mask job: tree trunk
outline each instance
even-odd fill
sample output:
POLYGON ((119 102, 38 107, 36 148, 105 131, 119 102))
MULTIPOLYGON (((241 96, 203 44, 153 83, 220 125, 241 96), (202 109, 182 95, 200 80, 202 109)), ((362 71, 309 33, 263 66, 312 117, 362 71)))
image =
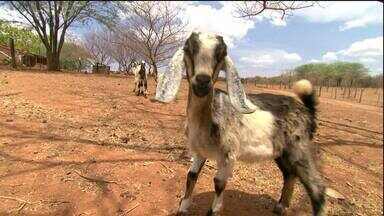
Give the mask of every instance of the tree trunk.
POLYGON ((82 68, 82 64, 81 59, 78 59, 78 72, 80 73, 82 68))
POLYGON ((60 65, 59 61, 60 55, 58 52, 53 52, 47 51, 47 67, 49 71, 59 71, 60 69, 60 65))
POLYGON ((152 62, 153 72, 152 70, 154 78, 154 79, 157 84, 158 71, 157 66, 155 62, 152 62))
POLYGON ((9 45, 11 52, 11 64, 12 68, 16 69, 17 65, 16 67, 16 57, 15 53, 14 40, 13 38, 9 38, 9 45))
POLYGON ((351 80, 348 90, 348 98, 350 98, 351 90, 353 84, 353 80, 351 80))

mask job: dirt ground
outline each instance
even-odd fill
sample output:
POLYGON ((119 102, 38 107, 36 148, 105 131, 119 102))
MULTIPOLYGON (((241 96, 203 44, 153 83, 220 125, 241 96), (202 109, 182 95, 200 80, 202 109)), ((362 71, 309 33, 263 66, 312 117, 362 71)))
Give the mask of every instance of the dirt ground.
MULTIPOLYGON (((133 94, 133 79, 129 77, 38 72, 20 72, 0 70, 0 215, 172 215, 175 211, 185 186, 186 173, 190 163, 184 137, 184 125, 187 90, 187 84, 184 80, 177 101, 170 104, 151 103, 155 87, 153 80, 149 81, 150 98, 138 97, 133 94)), ((322 160, 322 170, 327 186, 339 192, 343 197, 327 197, 327 207, 329 215, 383 215, 383 108, 322 98, 319 105, 319 127, 314 143, 319 146, 322 160)), ((272 215, 272 210, 279 197, 282 184, 281 174, 273 162, 264 162, 250 165, 238 163, 225 192, 223 215, 272 215)), ((213 177, 215 173, 215 164, 209 161, 197 183, 191 208, 190 215, 204 215, 213 199, 213 177)), ((298 182, 288 215, 310 215, 311 209, 309 200, 302 187, 298 182)), ((271 91, 249 87, 248 92, 271 91)))

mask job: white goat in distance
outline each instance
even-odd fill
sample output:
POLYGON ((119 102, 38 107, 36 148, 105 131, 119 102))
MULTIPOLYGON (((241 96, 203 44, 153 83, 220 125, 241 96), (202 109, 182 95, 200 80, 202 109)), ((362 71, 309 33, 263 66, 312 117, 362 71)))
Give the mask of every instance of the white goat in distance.
POLYGON ((294 84, 294 90, 300 100, 288 96, 276 95, 267 93, 246 95, 234 64, 227 54, 227 47, 221 36, 210 34, 193 32, 185 43, 184 47, 176 52, 171 60, 169 69, 158 84, 155 99, 164 102, 169 102, 174 99, 179 87, 183 70, 186 69, 189 86, 187 113, 187 126, 188 146, 193 156, 193 162, 188 172, 185 194, 180 203, 178 214, 186 213, 191 201, 191 195, 200 172, 207 158, 217 161, 218 172, 214 178, 215 192, 215 198, 207 215, 217 215, 222 206, 223 194, 228 178, 232 176, 233 166, 237 160, 255 162, 266 159, 273 159, 282 172, 284 181, 281 197, 273 212, 283 215, 290 203, 296 179, 300 180, 310 197, 314 215, 325 215, 325 187, 314 160, 313 146, 311 142, 316 130, 316 99, 311 83, 305 79, 294 84), (227 92, 213 88, 220 70, 226 71, 227 92))
POLYGON ((147 87, 147 74, 144 61, 143 61, 139 63, 136 62, 132 63, 131 68, 133 69, 131 69, 134 75, 134 87, 133 92, 135 92, 137 96, 142 95, 147 96, 148 92, 147 87))

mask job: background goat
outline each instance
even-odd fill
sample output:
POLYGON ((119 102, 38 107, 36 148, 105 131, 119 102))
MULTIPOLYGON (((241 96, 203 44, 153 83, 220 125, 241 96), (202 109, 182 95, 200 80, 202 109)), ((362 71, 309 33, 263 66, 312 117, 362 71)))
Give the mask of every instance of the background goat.
POLYGON ((171 60, 169 69, 158 84, 155 99, 164 102, 168 102, 174 99, 179 87, 183 70, 186 68, 189 84, 189 91, 187 111, 187 126, 188 146, 193 156, 193 162, 188 172, 185 195, 182 199, 178 210, 179 214, 185 213, 190 204, 192 192, 197 179, 206 159, 212 159, 217 162, 218 172, 214 178, 215 192, 215 198, 207 215, 216 215, 222 207, 223 194, 228 178, 232 176, 232 171, 236 160, 253 162, 265 159, 274 159, 282 172, 284 181, 281 197, 274 211, 282 215, 289 205, 293 191, 295 180, 298 178, 304 186, 311 200, 314 215, 324 215, 325 191, 321 176, 315 165, 311 142, 316 128, 315 116, 316 112, 316 102, 311 83, 306 80, 298 81, 293 88, 301 101, 287 96, 268 94, 250 94, 246 96, 235 66, 227 53, 227 48, 221 36, 195 32, 190 35, 183 48, 178 50, 171 60), (212 88, 221 69, 226 72, 227 92, 212 88))
POLYGON ((145 63, 143 60, 141 63, 137 63, 133 64, 132 69, 133 72, 135 77, 134 81, 135 83, 133 92, 135 92, 138 96, 141 94, 145 96, 148 94, 147 87, 147 75, 145 67, 145 63))

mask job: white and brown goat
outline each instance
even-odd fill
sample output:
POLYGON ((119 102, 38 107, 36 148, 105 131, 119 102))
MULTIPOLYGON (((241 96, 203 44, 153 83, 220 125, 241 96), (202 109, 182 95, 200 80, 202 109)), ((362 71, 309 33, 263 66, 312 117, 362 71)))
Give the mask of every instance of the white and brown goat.
POLYGON ((188 172, 185 194, 180 203, 178 214, 186 213, 191 201, 191 195, 200 172, 207 158, 217 161, 218 172, 214 178, 215 192, 215 198, 207 215, 216 215, 222 207, 223 194, 228 178, 232 176, 233 166, 237 160, 255 162, 266 159, 274 159, 282 172, 284 181, 281 197, 274 211, 279 214, 283 214, 289 205, 292 196, 295 180, 299 179, 304 186, 311 200, 314 215, 324 215, 325 189, 321 175, 315 165, 313 147, 311 141, 316 129, 316 98, 310 82, 304 79, 295 84, 294 90, 300 100, 287 96, 268 94, 245 94, 237 71, 231 59, 227 54, 227 48, 221 36, 205 33, 199 33, 193 32, 185 43, 184 47, 178 50, 171 60, 169 69, 158 84, 155 99, 164 102, 169 102, 174 99, 179 87, 183 71, 185 68, 189 83, 189 90, 187 112, 187 126, 188 146, 193 156, 193 162, 188 172), (221 69, 226 72, 227 92, 213 88, 221 69))
POLYGON ((147 87, 147 75, 145 67, 145 62, 141 61, 143 62, 138 63, 134 63, 132 66, 132 71, 134 75, 134 88, 133 92, 135 92, 137 96, 142 95, 147 96, 148 92, 147 87))

